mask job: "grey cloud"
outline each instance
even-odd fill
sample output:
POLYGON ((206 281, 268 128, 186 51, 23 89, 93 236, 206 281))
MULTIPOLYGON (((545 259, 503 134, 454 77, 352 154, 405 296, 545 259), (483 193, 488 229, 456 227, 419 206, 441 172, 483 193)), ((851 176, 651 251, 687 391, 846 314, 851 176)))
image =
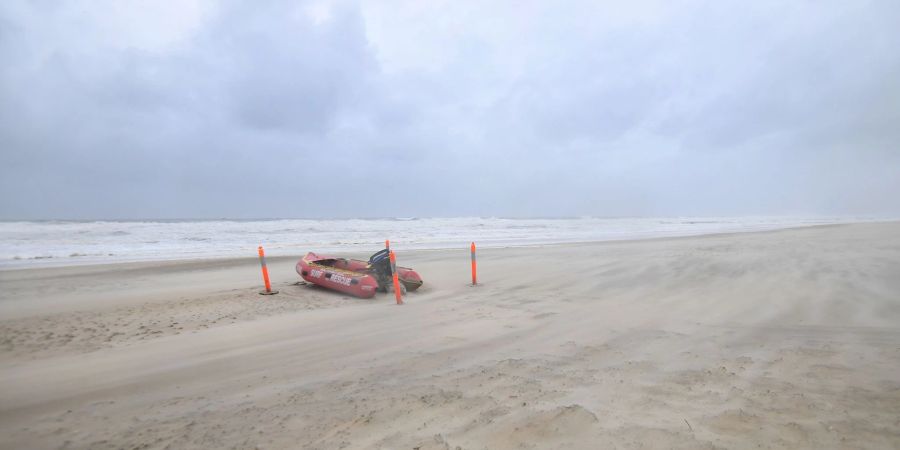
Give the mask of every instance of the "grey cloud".
POLYGON ((0 218, 275 217, 461 215, 611 215, 688 214, 900 214, 893 192, 900 190, 900 58, 894 50, 900 46, 900 9, 892 2, 838 2, 809 5, 756 2, 738 7, 717 2, 556 5, 453 4, 411 8, 406 3, 218 3, 177 34, 147 16, 140 39, 104 23, 117 21, 90 3, 36 4, 11 1, 0 8, 0 120, 0 218))

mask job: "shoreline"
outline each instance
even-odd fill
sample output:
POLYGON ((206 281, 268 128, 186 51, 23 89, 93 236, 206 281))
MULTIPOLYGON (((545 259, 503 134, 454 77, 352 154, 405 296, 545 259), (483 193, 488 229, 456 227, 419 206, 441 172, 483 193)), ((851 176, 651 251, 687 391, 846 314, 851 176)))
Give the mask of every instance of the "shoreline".
MULTIPOLYGON (((578 241, 535 243, 504 245, 487 245, 477 247, 484 250, 554 247, 578 247, 586 245, 601 245, 607 243, 620 243, 697 238, 778 232, 802 229, 848 226, 860 224, 900 223, 900 219, 885 219, 860 222, 836 223, 803 225, 761 230, 733 231, 650 237, 578 241)), ((162 259, 123 260, 110 262, 61 262, 55 262, 22 267, 0 266, 0 276, 6 272, 17 272, 33 270, 66 269, 78 267, 85 268, 122 267, 132 266, 137 269, 169 264, 180 265, 189 265, 210 263, 241 264, 251 259, 259 261, 254 251, 253 256, 240 257, 230 256, 194 257, 162 259)), ((464 243, 458 247, 412 248, 406 249, 399 247, 404 253, 453 251, 463 249, 468 251, 468 244, 464 243)), ((266 255, 267 261, 298 259, 307 253, 266 255)), ((327 251, 326 253, 341 256, 355 255, 359 257, 363 252, 346 249, 348 250, 327 251)))

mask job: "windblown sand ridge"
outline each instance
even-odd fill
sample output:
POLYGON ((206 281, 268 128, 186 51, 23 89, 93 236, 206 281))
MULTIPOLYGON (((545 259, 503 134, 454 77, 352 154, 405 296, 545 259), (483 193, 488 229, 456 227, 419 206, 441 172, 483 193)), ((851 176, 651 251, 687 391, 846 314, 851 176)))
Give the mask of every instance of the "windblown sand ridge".
POLYGON ((422 274, 427 284, 400 308, 385 294, 370 302, 295 283, 292 258, 269 262, 279 296, 261 297, 255 260, 136 264, 0 272, 0 378, 0 446, 7 448, 464 448, 832 448, 895 448, 900 446, 900 280, 900 223, 883 223, 675 239, 487 250, 479 253, 479 287, 468 287, 468 250, 401 252, 399 258, 422 274))

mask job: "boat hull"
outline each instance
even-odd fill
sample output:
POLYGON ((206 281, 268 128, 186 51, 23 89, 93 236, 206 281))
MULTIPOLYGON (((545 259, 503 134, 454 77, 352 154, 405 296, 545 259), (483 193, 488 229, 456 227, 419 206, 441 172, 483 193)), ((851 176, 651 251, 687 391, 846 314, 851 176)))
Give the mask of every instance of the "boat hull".
MULTIPOLYGON (((306 281, 330 289, 341 292, 361 298, 372 298, 378 290, 378 281, 368 268, 368 263, 364 261, 351 259, 329 257, 310 252, 296 264, 295 271, 306 281)), ((422 279, 413 269, 397 267, 398 280, 406 287, 407 291, 414 291, 423 284, 422 279)))

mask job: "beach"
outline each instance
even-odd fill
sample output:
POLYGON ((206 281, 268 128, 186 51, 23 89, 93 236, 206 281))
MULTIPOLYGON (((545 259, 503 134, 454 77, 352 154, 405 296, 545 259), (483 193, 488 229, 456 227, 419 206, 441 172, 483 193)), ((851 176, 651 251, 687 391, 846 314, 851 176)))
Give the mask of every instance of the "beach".
MULTIPOLYGON (((478 253, 479 285, 470 286, 469 248, 407 251, 397 242, 398 264, 415 268, 426 282, 399 307, 387 293, 365 301, 301 283, 293 267, 300 255, 274 256, 267 262, 277 296, 261 296, 259 261, 253 257, 28 268, 0 271, 0 448, 290 448, 483 449, 556 448, 899 448, 900 437, 900 221, 818 226, 761 232, 483 249, 478 253)), ((364 258, 371 252, 355 251, 345 256, 364 258)))

